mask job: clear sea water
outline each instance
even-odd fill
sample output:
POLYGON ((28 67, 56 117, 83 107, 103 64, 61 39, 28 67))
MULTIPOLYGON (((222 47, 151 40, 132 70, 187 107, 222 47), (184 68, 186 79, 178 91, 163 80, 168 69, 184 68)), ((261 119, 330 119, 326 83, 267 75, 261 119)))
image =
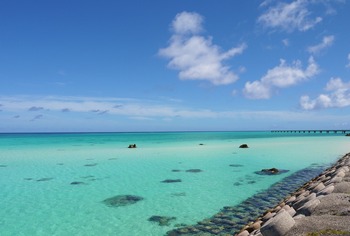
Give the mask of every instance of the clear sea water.
POLYGON ((199 221, 212 216, 225 206, 234 206, 297 171, 314 164, 331 164, 350 150, 350 138, 340 134, 293 134, 262 132, 181 132, 177 133, 87 133, 65 134, 0 134, 0 235, 5 236, 36 235, 40 236, 55 235, 78 235, 159 236, 176 227, 176 224, 194 224, 199 221), (117 195, 133 195, 145 198, 134 204, 118 207, 109 207, 101 201, 117 195), (253 173, 262 169, 274 167, 290 171, 286 173, 273 176, 263 176, 253 173), (154 215, 176 217, 167 227, 147 220, 154 215), (167 179, 181 179, 180 183, 162 183, 167 179), (249 144, 248 150, 238 148, 243 143, 249 144), (197 173, 185 172, 190 169, 199 169, 203 171, 197 173), (128 149, 128 144, 137 144, 137 149, 128 149), (73 186, 71 182, 84 182, 73 186))

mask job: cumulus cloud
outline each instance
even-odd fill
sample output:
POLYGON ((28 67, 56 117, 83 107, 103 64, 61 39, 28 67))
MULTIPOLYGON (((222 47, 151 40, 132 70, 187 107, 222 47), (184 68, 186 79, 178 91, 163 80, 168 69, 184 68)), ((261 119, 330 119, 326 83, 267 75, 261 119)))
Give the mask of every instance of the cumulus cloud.
POLYGON ((332 45, 335 38, 333 35, 328 35, 330 36, 324 36, 322 42, 316 45, 308 47, 308 52, 314 54, 318 53, 324 49, 332 45))
MULTIPOLYGON (((308 8, 310 1, 306 0, 296 0, 289 3, 277 2, 275 6, 271 6, 258 18, 258 22, 262 24, 265 28, 278 28, 284 31, 291 32, 296 30, 301 31, 306 31, 312 28, 316 25, 322 21, 322 17, 318 16, 314 17, 311 17, 312 14, 308 8)), ((262 5, 266 7, 271 3, 269 2, 264 2, 266 4, 262 5)))
POLYGON ((286 88, 297 84, 307 80, 317 74, 319 70, 318 66, 311 56, 309 59, 307 68, 303 70, 302 66, 300 61, 293 61, 292 65, 288 65, 285 60, 281 59, 280 64, 272 69, 268 70, 266 74, 259 80, 251 82, 247 82, 243 91, 244 95, 248 98, 253 99, 267 99, 271 97, 272 93, 275 88, 286 88))
POLYGON ((183 12, 176 15, 176 16, 172 23, 173 34, 170 40, 168 47, 159 50, 159 55, 169 59, 168 67, 179 71, 179 78, 183 80, 203 80, 208 81, 215 85, 223 85, 233 83, 239 78, 234 72, 232 72, 229 66, 223 64, 224 61, 242 53, 248 47, 244 43, 225 52, 222 51, 219 46, 212 43, 212 37, 205 37, 199 34, 203 29, 202 25, 203 21, 203 17, 197 13, 189 12, 183 12))
POLYGON ((328 91, 328 93, 320 94, 317 98, 313 99, 306 95, 302 96, 300 99, 300 104, 301 108, 305 110, 309 110, 329 108, 338 108, 350 106, 350 82, 345 83, 339 78, 331 78, 325 87, 325 91, 328 91))

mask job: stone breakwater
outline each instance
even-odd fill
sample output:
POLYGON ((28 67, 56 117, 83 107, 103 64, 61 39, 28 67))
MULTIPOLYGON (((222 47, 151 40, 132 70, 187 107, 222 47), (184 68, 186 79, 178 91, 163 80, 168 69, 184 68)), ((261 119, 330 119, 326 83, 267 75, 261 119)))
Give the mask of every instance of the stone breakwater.
POLYGON ((315 178, 305 184, 292 194, 263 214, 254 221, 243 227, 238 236, 280 236, 284 235, 288 236, 303 235, 350 235, 350 165, 350 152, 340 159, 331 167, 326 170, 315 178))
MULTIPOLYGON (((273 185, 265 191, 260 192, 249 198, 236 206, 225 206, 221 211, 209 218, 201 221, 194 225, 177 228, 166 233, 166 235, 171 236, 194 236, 192 235, 201 236, 219 235, 221 236, 236 235, 248 222, 257 221, 253 224, 249 224, 243 232, 248 232, 248 235, 255 230, 259 229, 262 223, 259 216, 263 215, 268 210, 279 204, 282 199, 296 191, 301 186, 306 182, 321 174, 328 166, 311 165, 312 166, 296 172, 273 185)), ((271 210, 270 211, 268 211, 272 214, 276 213, 271 210)))

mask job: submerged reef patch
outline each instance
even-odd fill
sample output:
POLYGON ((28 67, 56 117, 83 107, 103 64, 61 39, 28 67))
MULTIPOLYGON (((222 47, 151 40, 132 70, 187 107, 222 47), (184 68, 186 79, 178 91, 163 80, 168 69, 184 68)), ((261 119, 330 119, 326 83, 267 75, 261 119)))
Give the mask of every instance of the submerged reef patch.
POLYGON ((55 178, 49 177, 47 178, 41 178, 36 180, 36 181, 41 182, 45 181, 49 181, 55 178))
POLYGON ((170 221, 176 220, 176 217, 159 216, 155 215, 153 216, 151 216, 148 220, 148 221, 155 222, 159 224, 159 226, 168 226, 170 225, 170 221))
POLYGON ((88 167, 92 167, 98 165, 98 163, 92 163, 90 164, 85 164, 84 166, 88 167))
POLYGON ((74 181, 69 184, 74 185, 83 185, 87 183, 79 181, 78 181, 74 181))
POLYGON ((231 164, 228 166, 233 167, 243 167, 243 165, 239 164, 231 164))
POLYGON ((143 200, 144 198, 139 196, 131 195, 118 195, 116 196, 115 196, 104 200, 101 202, 110 207, 118 207, 125 206, 137 203, 139 201, 143 200))
POLYGON ((167 179, 160 182, 165 183, 173 183, 182 182, 182 180, 180 179, 167 179))
POLYGON ((199 169, 189 169, 185 171, 187 172, 196 173, 203 172, 203 170, 199 169))
POLYGON ((272 169, 263 169, 260 171, 253 172, 256 174, 261 175, 277 175, 288 172, 290 170, 283 170, 275 168, 270 168, 272 169))

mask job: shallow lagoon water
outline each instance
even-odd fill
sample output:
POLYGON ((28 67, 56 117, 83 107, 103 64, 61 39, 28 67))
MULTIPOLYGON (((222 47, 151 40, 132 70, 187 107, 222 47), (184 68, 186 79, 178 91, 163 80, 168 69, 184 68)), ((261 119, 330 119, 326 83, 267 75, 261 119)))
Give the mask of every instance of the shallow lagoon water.
POLYGON ((266 132, 190 132, 186 133, 101 133, 71 134, 0 134, 0 194, 1 204, 0 219, 1 235, 118 235, 122 236, 155 235, 163 235, 177 224, 194 224, 217 213, 225 206, 234 206, 297 171, 317 163, 324 165, 330 164, 349 151, 350 139, 342 134, 281 134, 266 132), (136 195, 144 199, 133 204, 119 207, 111 207, 103 203, 103 200, 118 195, 136 195), (290 171, 274 176, 263 176, 253 173, 259 170, 273 167, 290 171), (167 227, 147 220, 153 215, 176 217, 167 227), (161 182, 168 179, 173 180, 180 179, 181 182, 167 183, 161 182), (137 149, 128 149, 128 144, 137 143, 137 149), (243 143, 247 143, 250 148, 246 149, 237 148, 243 143), (192 169, 200 169, 200 172, 186 172, 192 169))

